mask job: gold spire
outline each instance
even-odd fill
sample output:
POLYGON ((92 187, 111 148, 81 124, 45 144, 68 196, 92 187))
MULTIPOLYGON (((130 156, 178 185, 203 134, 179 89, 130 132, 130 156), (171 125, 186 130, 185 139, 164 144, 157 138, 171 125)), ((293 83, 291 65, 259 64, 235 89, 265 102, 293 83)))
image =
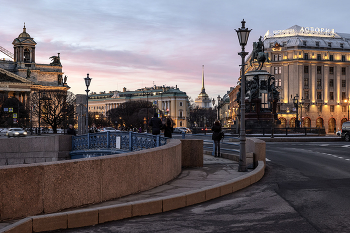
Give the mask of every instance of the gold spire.
POLYGON ((204 65, 202 65, 202 90, 205 89, 204 86, 204 65))

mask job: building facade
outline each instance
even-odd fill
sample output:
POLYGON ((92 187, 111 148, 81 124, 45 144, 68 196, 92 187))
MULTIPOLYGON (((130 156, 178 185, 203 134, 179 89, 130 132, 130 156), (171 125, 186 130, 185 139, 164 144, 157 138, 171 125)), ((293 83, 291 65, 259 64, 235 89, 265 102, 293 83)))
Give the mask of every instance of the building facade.
MULTIPOLYGON (((172 118, 173 122, 175 123, 175 127, 188 127, 189 111, 189 102, 188 97, 186 93, 181 91, 177 87, 161 86, 154 86, 152 87, 144 88, 133 91, 127 91, 124 86, 123 91, 119 91, 101 92, 99 94, 95 93, 91 93, 89 96, 89 112, 99 113, 104 115, 106 117, 109 110, 116 108, 121 104, 128 101, 135 101, 142 100, 146 101, 151 102, 159 109, 159 115, 162 117, 168 117, 172 118)), ((150 112, 150 117, 154 116, 150 112)))
MULTIPOLYGON (((277 109, 278 117, 283 127, 295 127, 296 119, 297 115, 301 127, 325 127, 327 133, 333 133, 341 128, 341 124, 348 120, 349 108, 350 86, 350 34, 342 33, 335 33, 333 29, 327 29, 315 27, 303 27, 297 25, 285 30, 268 31, 264 37, 264 47, 269 56, 270 61, 265 63, 263 69, 274 75, 275 79, 275 84, 280 93, 280 99, 277 105, 277 109), (293 100, 298 99, 298 104, 293 104, 293 100)), ((245 70, 248 71, 254 69, 254 63, 245 70)))

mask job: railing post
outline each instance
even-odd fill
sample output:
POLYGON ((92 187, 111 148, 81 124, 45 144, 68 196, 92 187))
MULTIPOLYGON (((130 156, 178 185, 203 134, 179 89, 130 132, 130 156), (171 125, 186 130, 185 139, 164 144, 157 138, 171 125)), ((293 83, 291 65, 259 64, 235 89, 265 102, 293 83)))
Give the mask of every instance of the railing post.
POLYGON ((90 149, 90 133, 88 133, 87 136, 87 141, 88 145, 87 149, 90 149))
POLYGON ((159 147, 160 145, 160 135, 158 135, 160 134, 156 135, 156 147, 159 147))
POLYGON ((129 151, 132 151, 133 149, 132 133, 130 130, 129 132, 129 151))
POLYGON ((110 133, 111 132, 107 131, 107 148, 110 148, 110 133))
POLYGON ((185 139, 185 132, 182 132, 182 139, 185 139))
POLYGON ((305 126, 304 128, 305 136, 307 136, 307 131, 305 126))
POLYGON ((286 137, 288 134, 288 128, 286 128, 286 137))

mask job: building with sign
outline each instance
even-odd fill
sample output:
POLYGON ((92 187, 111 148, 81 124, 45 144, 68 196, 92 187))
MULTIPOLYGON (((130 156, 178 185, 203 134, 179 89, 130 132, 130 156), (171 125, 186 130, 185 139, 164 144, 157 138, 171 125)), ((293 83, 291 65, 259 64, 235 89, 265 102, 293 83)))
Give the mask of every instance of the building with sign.
MULTIPOLYGON (((167 117, 173 118, 172 119, 175 124, 175 127, 187 127, 189 118, 189 102, 188 97, 186 93, 181 91, 177 87, 161 86, 154 86, 152 87, 147 87, 133 91, 128 91, 124 86, 123 91, 119 91, 101 92, 99 94, 95 93, 91 93, 89 96, 89 112, 102 114, 106 117, 109 110, 116 108, 121 104, 128 101, 135 101, 142 100, 151 102, 156 105, 159 110, 159 114, 162 118, 167 117)), ((153 115, 153 112, 148 114, 150 114, 150 119, 153 115)))
MULTIPOLYGON (((341 128, 341 124, 348 119, 349 115, 350 79, 350 34, 344 33, 336 33, 334 29, 330 29, 315 27, 303 27, 297 25, 285 30, 268 31, 264 37, 264 47, 269 56, 270 61, 265 63, 263 69, 267 71, 275 76, 275 83, 280 93, 280 99, 277 105, 277 109, 278 117, 283 127, 295 127, 297 116, 302 127, 325 127, 327 133, 333 133, 341 128)), ((246 71, 253 70, 255 66, 253 63, 246 71)))

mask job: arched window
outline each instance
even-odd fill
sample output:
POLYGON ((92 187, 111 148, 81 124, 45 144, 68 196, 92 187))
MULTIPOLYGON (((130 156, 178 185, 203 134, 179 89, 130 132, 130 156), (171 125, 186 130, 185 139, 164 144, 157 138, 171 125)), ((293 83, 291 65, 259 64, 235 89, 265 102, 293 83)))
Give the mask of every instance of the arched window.
POLYGON ((285 118, 282 117, 278 119, 281 121, 281 127, 284 128, 286 127, 286 122, 287 122, 285 118))
POLYGON ((24 48, 24 62, 30 62, 30 51, 27 47, 25 50, 24 48))
POLYGON ((322 128, 323 126, 323 119, 320 117, 316 119, 316 127, 322 128))
POLYGON ((334 118, 330 118, 328 122, 328 133, 336 133, 336 120, 334 118))
POLYGON ((295 124, 296 118, 294 117, 293 116, 290 120, 289 127, 291 128, 295 128, 295 124))
POLYGON ((311 127, 311 119, 309 117, 305 117, 303 123, 305 128, 306 127, 311 127))

